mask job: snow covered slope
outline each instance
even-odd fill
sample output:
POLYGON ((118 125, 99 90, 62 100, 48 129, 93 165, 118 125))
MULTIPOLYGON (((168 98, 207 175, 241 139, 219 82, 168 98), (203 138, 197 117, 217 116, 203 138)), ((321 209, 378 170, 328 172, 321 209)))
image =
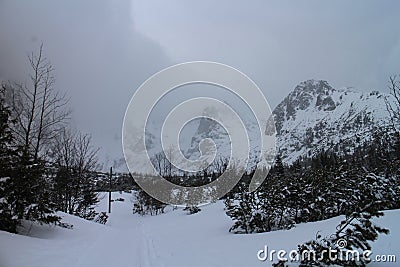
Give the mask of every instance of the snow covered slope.
MULTIPOLYGON (((330 149, 342 153, 351 153, 354 148, 371 140, 374 131, 389 123, 389 114, 386 108, 385 97, 390 99, 390 96, 376 91, 368 93, 361 93, 348 88, 336 89, 330 86, 327 81, 315 80, 308 80, 299 84, 273 111, 277 133, 277 147, 282 155, 283 160, 287 163, 291 163, 300 157, 310 157, 322 150, 330 149)), ((198 157, 198 141, 206 137, 215 139, 218 147, 223 155, 229 155, 229 141, 222 127, 215 122, 204 120, 200 124, 192 140, 191 148, 187 151, 188 157, 198 157)), ((251 147, 250 163, 255 164, 255 157, 260 152, 257 143, 257 128, 249 119, 246 126, 249 132, 251 147)))
MULTIPOLYGON (((373 139, 374 133, 390 123, 390 117, 386 107, 385 99, 392 101, 392 96, 376 91, 365 93, 348 88, 335 89, 325 81, 319 80, 307 80, 296 86, 273 111, 274 120, 277 132, 277 147, 285 163, 291 163, 300 158, 308 158, 323 150, 331 150, 342 154, 347 153, 351 154, 355 148, 373 139)), ((209 119, 201 118, 190 122, 185 126, 180 134, 180 147, 184 155, 191 160, 199 159, 200 155, 199 147, 200 141, 209 138, 215 141, 217 151, 217 158, 229 158, 231 150, 231 142, 225 129, 218 123, 209 119)), ((260 134, 265 134, 260 132, 254 117, 250 112, 242 107, 236 110, 242 119, 249 137, 250 152, 248 170, 252 169, 256 165, 260 151, 260 134)), ((152 121, 146 128, 146 146, 151 158, 162 151, 160 134, 163 121, 159 122, 152 121)), ((214 110, 213 116, 218 118, 218 112, 214 110)), ((142 159, 136 159, 137 163, 142 159)))
MULTIPOLYGON (((267 233, 246 235, 237 235, 227 232, 233 222, 225 215, 223 203, 219 202, 203 207, 201 212, 190 216, 180 209, 161 215, 140 217, 132 214, 131 194, 125 194, 113 193, 113 198, 125 198, 124 202, 117 201, 113 203, 112 212, 106 226, 86 221, 66 214, 62 214, 64 221, 75 225, 72 230, 55 227, 32 225, 27 225, 27 236, 16 235, 0 231, 0 267, 7 267, 107 267, 111 266, 118 267, 128 266, 132 267, 163 266, 271 266, 269 261, 262 262, 257 259, 257 252, 267 245, 269 249, 279 250, 284 249, 288 251, 295 249, 299 243, 314 238, 317 231, 322 231, 323 236, 333 232, 341 217, 314 223, 301 224, 290 230, 267 233)), ((379 219, 378 224, 390 228, 391 232, 388 236, 381 236, 373 246, 373 256, 377 254, 391 255, 400 252, 400 230, 397 226, 400 215, 400 210, 385 211, 385 216, 379 219)), ((103 198, 97 210, 102 211, 106 210, 107 204, 107 198, 103 198)), ((373 263, 368 266, 397 266, 397 263, 373 263)))
POLYGON ((312 156, 316 152, 322 150, 332 149, 337 152, 346 153, 351 153, 354 148, 371 140, 374 131, 389 123, 389 114, 386 108, 385 98, 390 96, 375 91, 368 93, 362 93, 351 90, 347 88, 341 89, 337 89, 333 88, 325 81, 308 80, 298 85, 274 110, 276 128, 278 133, 278 146, 286 162, 292 162, 301 156, 307 157, 312 156))

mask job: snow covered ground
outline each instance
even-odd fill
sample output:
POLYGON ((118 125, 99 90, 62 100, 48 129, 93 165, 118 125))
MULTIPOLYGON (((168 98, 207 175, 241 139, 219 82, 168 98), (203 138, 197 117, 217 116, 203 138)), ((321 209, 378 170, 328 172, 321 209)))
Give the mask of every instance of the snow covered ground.
MULTIPOLYGON (((189 215, 180 209, 157 216, 148 216, 142 217, 132 213, 132 195, 125 193, 121 194, 117 192, 113 194, 113 199, 122 197, 126 200, 113 202, 112 212, 106 225, 102 225, 65 214, 61 214, 64 221, 74 225, 73 230, 50 226, 27 225, 25 229, 27 236, 16 235, 0 231, 0 267, 51 267, 59 266, 64 267, 85 266, 89 267, 150 266, 271 266, 271 262, 267 261, 262 262, 257 259, 257 252, 266 245, 269 249, 289 251, 296 248, 299 243, 314 238, 317 231, 327 235, 333 232, 341 217, 320 222, 301 224, 290 230, 267 233, 246 235, 237 235, 227 232, 233 222, 225 215, 223 202, 220 202, 203 207, 201 212, 193 215, 189 215)), ((386 211, 385 216, 379 219, 378 223, 390 229, 391 233, 387 236, 381 236, 378 241, 374 243, 372 259, 376 254, 400 256, 400 231, 398 225, 400 217, 400 210, 386 211)), ((98 211, 107 211, 107 197, 105 196, 99 204, 98 211)), ((379 263, 375 262, 368 266, 397 266, 396 263, 379 263)))

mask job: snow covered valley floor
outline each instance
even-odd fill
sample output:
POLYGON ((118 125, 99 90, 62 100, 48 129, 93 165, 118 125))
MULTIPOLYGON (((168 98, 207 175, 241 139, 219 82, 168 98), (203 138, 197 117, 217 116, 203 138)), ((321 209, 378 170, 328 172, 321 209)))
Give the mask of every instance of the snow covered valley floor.
MULTIPOLYGON (((74 225, 72 229, 51 226, 27 225, 26 229, 27 235, 17 235, 0 231, 0 267, 76 267, 112 267, 127 266, 136 267, 161 266, 272 266, 270 261, 259 261, 256 253, 267 245, 269 249, 290 251, 297 248, 297 244, 314 238, 318 230, 324 235, 328 235, 334 232, 336 225, 340 222, 340 217, 324 221, 297 225, 290 230, 258 234, 243 235, 228 233, 233 221, 225 214, 223 202, 219 202, 203 207, 200 213, 189 215, 180 209, 156 216, 140 216, 132 213, 132 194, 115 192, 112 199, 122 198, 126 200, 113 202, 112 211, 106 226, 61 213, 63 221, 74 225)), ((400 256, 400 231, 398 224, 400 217, 400 210, 386 211, 385 216, 377 219, 377 223, 390 229, 390 235, 382 235, 373 245, 371 258, 379 254, 400 256)), ((99 204, 98 211, 107 211, 107 196, 103 194, 103 198, 99 204)), ((383 263, 373 262, 367 266, 399 266, 395 263, 383 263)))

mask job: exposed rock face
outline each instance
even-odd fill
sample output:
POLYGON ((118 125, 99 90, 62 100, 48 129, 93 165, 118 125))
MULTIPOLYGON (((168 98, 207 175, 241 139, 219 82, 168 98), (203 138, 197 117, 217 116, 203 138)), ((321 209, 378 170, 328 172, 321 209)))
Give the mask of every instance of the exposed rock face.
POLYGON ((373 132, 377 129, 389 123, 389 115, 386 109, 385 100, 386 95, 378 92, 364 93, 356 92, 349 89, 334 89, 325 81, 308 80, 298 85, 274 110, 276 128, 278 135, 278 146, 285 161, 289 163, 294 161, 300 157, 309 157, 321 150, 332 149, 339 153, 350 153, 358 146, 371 140, 373 132))
MULTIPOLYGON (((296 86, 273 111, 274 118, 277 135, 277 146, 284 162, 291 163, 301 157, 306 158, 311 157, 320 151, 330 149, 338 153, 352 153, 356 147, 372 140, 374 132, 390 123, 390 119, 385 102, 385 97, 390 100, 390 96, 376 91, 368 93, 357 92, 348 88, 336 89, 329 85, 327 81, 315 80, 307 80, 296 86)), ((210 138, 215 141, 218 157, 229 158, 231 146, 229 137, 225 129, 216 122, 206 118, 202 118, 191 125, 193 129, 189 136, 184 136, 188 145, 180 148, 188 159, 196 159, 200 157, 199 147, 200 141, 206 138, 210 138)), ((250 120, 244 120, 249 138, 250 145, 249 170, 257 164, 260 151, 259 137, 260 133, 256 124, 250 120)), ((154 136, 149 134, 146 141, 148 149, 150 149, 149 156, 161 151, 161 146, 154 136)), ((272 128, 265 125, 265 131, 261 134, 270 134, 272 128)), ((213 115, 218 117, 218 112, 212 109, 213 115)))

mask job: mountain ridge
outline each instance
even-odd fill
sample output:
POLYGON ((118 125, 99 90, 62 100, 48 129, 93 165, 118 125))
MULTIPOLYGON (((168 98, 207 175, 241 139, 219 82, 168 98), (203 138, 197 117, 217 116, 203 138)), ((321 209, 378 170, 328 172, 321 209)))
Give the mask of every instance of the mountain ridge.
MULTIPOLYGON (((321 151, 331 150, 338 154, 352 154, 357 148, 373 140, 374 134, 390 124, 390 115, 386 108, 386 99, 390 99, 390 95, 376 91, 368 92, 359 92, 351 88, 343 88, 337 89, 331 86, 327 81, 310 79, 299 83, 275 108, 272 113, 274 118, 277 137, 276 147, 284 163, 291 164, 299 159, 311 158, 321 151)), ((186 141, 186 145, 180 147, 183 154, 189 159, 194 160, 200 158, 199 143, 206 138, 211 138, 215 142, 217 150, 217 159, 224 158, 229 158, 230 154, 231 143, 225 129, 215 121, 203 118, 192 122, 186 135, 181 133, 181 138, 186 141)), ((264 133, 260 133, 256 123, 245 119, 244 123, 249 137, 250 151, 247 171, 254 169, 259 160, 260 151, 259 134, 268 134, 267 126, 264 133)), ((151 128, 146 135, 146 146, 150 157, 154 157, 162 151, 160 140, 156 138, 157 128, 151 128)))
POLYGON ((318 151, 331 149, 339 153, 350 153, 357 147, 372 139, 372 133, 389 124, 390 116, 386 108, 386 99, 389 95, 375 91, 364 93, 348 89, 336 89, 330 86, 325 80, 308 80, 299 84, 273 111, 278 139, 277 145, 285 162, 291 163, 301 156, 311 157, 318 151))

